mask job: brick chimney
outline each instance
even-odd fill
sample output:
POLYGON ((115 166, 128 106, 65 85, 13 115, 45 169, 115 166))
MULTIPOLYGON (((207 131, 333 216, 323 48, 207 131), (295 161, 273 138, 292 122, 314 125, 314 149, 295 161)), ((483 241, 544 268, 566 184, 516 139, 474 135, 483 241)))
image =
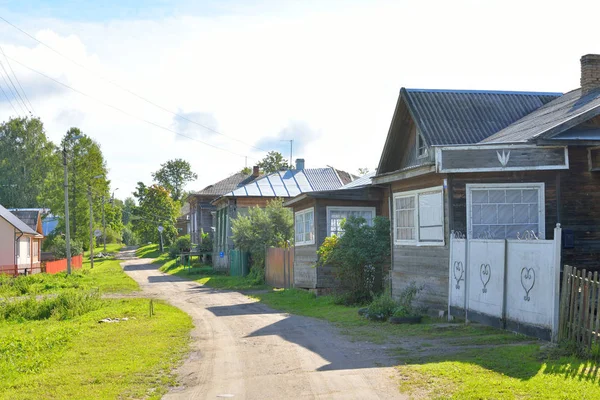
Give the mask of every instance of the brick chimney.
POLYGON ((300 159, 296 159, 296 170, 303 170, 305 167, 305 160, 302 158, 298 158, 300 159))
POLYGON ((260 175, 260 171, 258 166, 253 166, 252 176, 255 177, 261 176, 260 175))
POLYGON ((585 95, 596 89, 600 89, 600 54, 588 54, 581 57, 581 83, 582 95, 585 95))

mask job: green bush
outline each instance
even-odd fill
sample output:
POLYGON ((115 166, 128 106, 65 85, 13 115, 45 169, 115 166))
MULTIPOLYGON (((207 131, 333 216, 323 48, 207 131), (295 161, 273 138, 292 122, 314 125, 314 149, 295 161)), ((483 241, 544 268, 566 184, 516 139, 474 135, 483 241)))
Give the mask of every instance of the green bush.
MULTIPOLYGON (((66 242, 64 238, 60 236, 54 238, 51 250, 53 254, 57 259, 61 259, 66 258, 66 242)), ((73 256, 78 255, 83 253, 83 248, 81 243, 77 241, 72 240, 70 241, 71 247, 71 255, 73 256)))
POLYGON ((136 246, 140 244, 140 242, 138 236, 133 232, 129 226, 125 226, 122 231, 121 234, 123 243, 128 246, 136 246))
POLYGON ((176 242, 169 247, 169 255, 172 259, 176 257, 182 252, 190 252, 192 245, 190 235, 185 235, 177 238, 176 242))
POLYGON ((202 242, 200 247, 200 251, 203 252, 212 252, 213 250, 213 240, 210 234, 208 233, 202 233, 202 242))
POLYGON ((407 317, 416 316, 420 314, 420 310, 416 309, 413 304, 414 299, 422 289, 422 286, 417 286, 415 282, 411 282, 405 289, 403 289, 398 297, 398 308, 394 311, 393 316, 398 317, 407 317))
POLYGON ((387 320, 391 316, 392 316, 399 306, 399 303, 392 298, 388 293, 383 293, 382 295, 376 296, 367 309, 365 316, 366 317, 372 320, 379 321, 383 321, 387 320))

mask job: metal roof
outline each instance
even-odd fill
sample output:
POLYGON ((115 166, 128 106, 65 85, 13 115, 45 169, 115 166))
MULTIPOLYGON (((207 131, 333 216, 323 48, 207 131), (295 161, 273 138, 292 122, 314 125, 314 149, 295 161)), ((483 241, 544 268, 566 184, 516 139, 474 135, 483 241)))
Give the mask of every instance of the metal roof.
POLYGON ((481 141, 559 97, 562 93, 461 90, 446 90, 408 89, 402 88, 400 96, 405 98, 416 124, 428 145, 473 144, 481 141))
POLYGON ((600 113, 600 91, 595 91, 582 96, 581 89, 576 89, 547 104, 486 139, 481 143, 515 143, 531 141, 543 137, 549 137, 562 133, 588 119, 592 118, 600 113))
POLYGON ((239 172, 213 184, 209 185, 203 189, 191 195, 208 196, 212 196, 217 197, 234 190, 247 184, 259 178, 250 174, 246 174, 239 172))
POLYGON ((371 185, 372 181, 372 177, 376 175, 376 171, 372 171, 374 172, 370 172, 342 187, 339 189, 350 189, 367 186, 371 185))
POLYGON ((335 168, 330 167, 326 168, 315 168, 299 170, 293 170, 279 171, 262 177, 244 186, 223 195, 223 197, 294 197, 305 192, 317 191, 337 189, 343 186, 343 182, 338 175, 338 171, 335 168))
POLYGON ((36 236, 42 236, 37 232, 29 227, 26 223, 22 221, 16 216, 9 211, 7 209, 0 205, 0 217, 6 220, 10 224, 18 230, 25 234, 28 234, 36 236))
POLYGON ((25 209, 10 209, 10 212, 22 221, 33 230, 37 232, 37 223, 40 216, 41 210, 25 209))

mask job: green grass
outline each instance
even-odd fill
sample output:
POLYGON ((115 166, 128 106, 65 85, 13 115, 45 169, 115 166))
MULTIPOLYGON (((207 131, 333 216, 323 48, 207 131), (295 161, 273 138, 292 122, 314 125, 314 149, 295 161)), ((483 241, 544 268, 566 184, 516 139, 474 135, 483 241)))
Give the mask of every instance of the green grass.
POLYGON ((580 360, 572 356, 555 356, 541 350, 538 344, 515 346, 502 346, 466 351, 449 356, 429 357, 397 368, 400 375, 400 389, 414 398, 452 399, 600 399, 600 383, 597 364, 580 360))
POLYGON ((93 269, 91 269, 89 260, 85 259, 81 270, 74 270, 72 274, 68 275, 64 272, 56 274, 37 274, 15 278, 0 274, 0 297, 12 297, 16 296, 58 293, 66 289, 79 289, 83 290, 98 289, 101 293, 116 292, 130 292, 139 290, 139 285, 122 271, 119 261, 114 259, 95 259, 93 269))
POLYGON ((259 290, 269 288, 264 284, 258 284, 253 281, 246 278, 247 277, 231 276, 227 275, 221 272, 216 272, 209 266, 198 266, 186 269, 182 266, 175 266, 175 260, 170 260, 162 265, 160 270, 169 274, 181 277, 181 278, 195 281, 205 286, 218 289, 233 290, 259 290))
MULTIPOLYGON (((151 258, 155 259, 161 257, 161 253, 160 253, 158 244, 150 244, 139 247, 136 251, 136 256, 140 258, 151 258)), ((168 257, 168 254, 166 252, 162 254, 163 257, 168 257)))
MULTIPOLYGON (((124 246, 123 244, 115 243, 107 243, 106 248, 107 248, 106 252, 109 253, 116 253, 120 251, 124 246)), ((94 254, 104 253, 104 249, 103 245, 101 245, 94 248, 94 254)), ((89 257, 89 251, 84 252, 84 257, 89 257)))
POLYGON ((104 300, 102 308, 65 321, 59 321, 53 318, 39 321, 13 322, 0 322, 0 399, 43 399, 160 398, 175 381, 171 371, 180 361, 188 349, 189 333, 192 326, 189 316, 177 309, 161 302, 155 302, 153 318, 148 315, 149 303, 147 299, 104 300), (106 317, 115 318, 130 317, 128 321, 100 324, 96 322, 106 317))

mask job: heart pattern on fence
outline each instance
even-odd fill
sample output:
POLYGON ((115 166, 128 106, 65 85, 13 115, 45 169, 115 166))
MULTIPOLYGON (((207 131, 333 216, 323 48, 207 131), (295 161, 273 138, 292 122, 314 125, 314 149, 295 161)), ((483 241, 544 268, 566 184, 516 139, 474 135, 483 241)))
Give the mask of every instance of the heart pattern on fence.
POLYGON ((491 268, 490 264, 481 264, 480 269, 480 278, 483 285, 482 292, 483 293, 487 293, 487 287, 486 287, 489 282, 491 278, 491 268))
POLYGON ((532 268, 523 267, 521 273, 521 284, 525 292, 524 301, 530 301, 529 293, 533 288, 535 284, 535 280, 536 276, 535 270, 532 268))
POLYGON ((465 279, 464 278, 464 272, 465 272, 463 263, 460 261, 455 261, 453 270, 454 278, 456 281, 456 289, 460 289, 460 281, 465 279), (457 274, 460 273, 460 275, 457 274))

